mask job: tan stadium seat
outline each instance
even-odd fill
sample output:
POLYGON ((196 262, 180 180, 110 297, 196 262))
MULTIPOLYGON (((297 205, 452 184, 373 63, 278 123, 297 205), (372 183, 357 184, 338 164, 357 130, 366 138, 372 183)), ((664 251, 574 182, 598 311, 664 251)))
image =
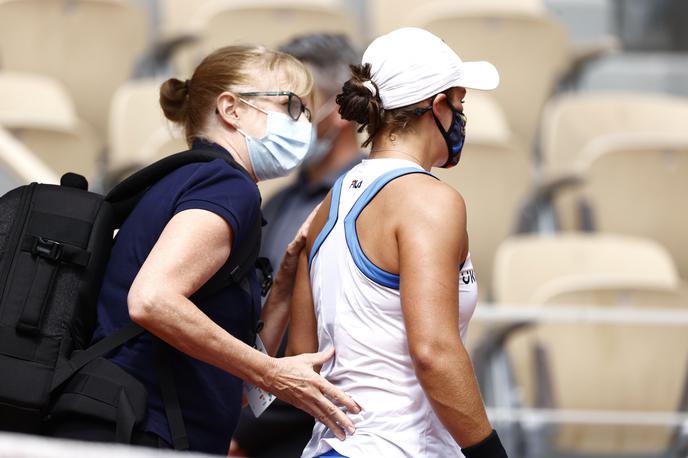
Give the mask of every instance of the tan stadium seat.
POLYGON ((566 181, 576 184, 580 181, 580 162, 586 148, 595 148, 596 143, 602 144, 625 135, 636 135, 677 136, 686 131, 684 119, 688 119, 688 99, 652 94, 598 92, 563 95, 552 100, 545 109, 542 130, 542 174, 544 183, 551 188, 548 198, 554 206, 559 228, 565 230, 587 229, 587 222, 581 219, 581 202, 580 187, 560 184, 566 181))
POLYGON ((536 290, 551 281, 563 277, 618 275, 627 278, 635 278, 639 282, 650 281, 671 287, 678 283, 679 277, 675 264, 669 252, 662 246, 651 239, 613 234, 581 233, 564 233, 556 235, 545 236, 539 235, 517 236, 509 238, 499 246, 495 259, 494 284, 495 302, 507 304, 532 304, 536 290))
POLYGON ((24 145, 20 142, 8 131, 0 127, 0 164, 1 174, 4 179, 0 184, 0 196, 13 187, 34 182, 53 184, 59 183, 59 177, 44 163, 38 158, 24 145))
POLYGON ((570 172, 586 146, 598 137, 613 134, 636 133, 649 133, 668 134, 685 132, 688 115, 688 99, 663 95, 615 92, 588 92, 562 95, 552 99, 545 108, 542 127, 542 150, 544 173, 552 175, 570 172))
POLYGON ((488 7, 496 10, 527 11, 535 13, 543 13, 545 9, 542 0, 462 0, 458 2, 451 0, 429 0, 421 3, 411 0, 369 0, 366 5, 373 37, 389 32, 397 28, 413 24, 413 17, 410 13, 415 11, 420 6, 427 7, 434 5, 448 5, 451 10, 458 8, 470 8, 476 6, 483 8, 488 7))
POLYGON ((89 178, 96 177, 97 164, 102 148, 102 144, 91 127, 77 116, 73 102, 63 86, 52 78, 38 75, 18 72, 0 72, 0 125, 9 131, 58 175, 71 171, 82 174, 89 178))
POLYGON ((246 0, 217 0, 201 4, 189 21, 189 33, 196 34, 199 40, 178 52, 174 59, 178 74, 189 75, 204 56, 220 47, 235 44, 256 44, 274 48, 285 42, 294 36, 312 32, 327 32, 344 33, 355 41, 361 41, 361 32, 355 19, 344 7, 342 3, 332 0, 294 0, 287 3, 277 0, 250 1, 246 0))
MULTIPOLYGON (((537 393, 548 393, 541 407, 574 411, 604 411, 619 412, 675 413, 687 410, 685 395, 688 365, 688 333, 684 327, 661 324, 541 323, 522 331, 519 338, 530 338, 528 348, 522 348, 523 352, 510 351, 513 366, 521 368, 527 365, 524 360, 539 352, 539 360, 534 373, 517 379, 522 390, 529 392, 528 398, 535 398, 537 393)), ((564 305, 596 309, 657 310, 688 311, 688 291, 683 284, 672 287, 616 276, 611 278, 567 278, 553 281, 534 292, 534 302, 550 308, 564 305)), ((565 424, 552 428, 553 434, 546 438, 552 450, 547 456, 638 456, 649 457, 680 456, 666 453, 675 449, 677 428, 664 425, 607 424, 565 424)))
POLYGON ((500 85, 493 93, 506 114, 509 123, 515 135, 530 151, 539 125, 542 107, 555 88, 560 78, 570 66, 573 56, 567 33, 557 21, 535 8, 515 7, 516 2, 506 2, 513 5, 508 8, 500 5, 505 2, 445 2, 419 6, 409 13, 407 24, 425 28, 445 40, 465 61, 484 60, 492 62, 500 73, 500 85))
POLYGON ((530 163, 527 154, 512 141, 512 134, 500 107, 489 94, 479 91, 470 91, 466 97, 464 107, 467 117, 467 135, 465 148, 458 166, 449 170, 433 169, 435 175, 458 190, 466 201, 470 251, 479 286, 479 296, 483 300, 489 297, 492 284, 493 261, 497 246, 512 232, 518 210, 529 189, 531 181, 530 163))
MULTIPOLYGON (((597 286, 620 283, 650 286, 661 289, 675 289, 681 284, 675 264, 667 250, 653 240, 635 237, 605 234, 590 234, 564 233, 550 236, 532 235, 511 237, 499 246, 495 260, 494 286, 496 307, 508 306, 525 307, 540 305, 543 300, 537 293, 549 285, 564 282, 583 282, 597 286)), ((537 364, 532 349, 535 342, 530 326, 521 331, 517 325, 499 332, 506 343, 505 348, 520 390, 521 400, 525 406, 543 407, 541 398, 546 397, 546 392, 533 389, 537 364)))
POLYGON ((160 20, 160 35, 165 38, 183 35, 189 32, 189 20, 203 4, 212 2, 216 0, 157 0, 160 20))
POLYGON ((590 218, 594 230, 607 233, 619 233, 651 238, 664 245, 674 258, 681 276, 688 281, 688 170, 688 131, 674 134, 629 134, 603 137, 592 143, 583 151, 579 162, 580 174, 583 178, 580 194, 590 209, 590 218))
MULTIPOLYGON (((122 86, 114 93, 110 110, 109 130, 108 135, 109 139, 108 170, 119 170, 135 164, 148 164, 161 157, 159 152, 150 152, 156 147, 147 145, 153 142, 157 144, 173 139, 182 139, 177 145, 169 145, 185 148, 185 143, 182 132, 171 122, 166 119, 159 104, 159 88, 163 81, 157 79, 129 81, 122 86)), ((169 155, 182 149, 166 151, 165 155, 169 155)))
POLYGON ((147 27, 145 13, 130 2, 118 0, 1 0, 0 5, 0 53, 2 69, 35 72, 56 78, 64 84, 74 99, 79 115, 93 125, 101 136, 105 135, 110 98, 115 89, 131 75, 136 61, 143 53, 147 45, 147 27))

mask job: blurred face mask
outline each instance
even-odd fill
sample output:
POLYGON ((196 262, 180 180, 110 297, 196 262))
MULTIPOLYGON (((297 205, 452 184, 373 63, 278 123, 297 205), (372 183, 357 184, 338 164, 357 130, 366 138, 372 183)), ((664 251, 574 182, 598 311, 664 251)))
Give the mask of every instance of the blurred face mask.
POLYGON ((258 139, 247 134, 240 129, 236 129, 245 137, 249 156, 254 172, 258 180, 263 180, 285 176, 301 164, 309 151, 314 135, 312 126, 310 122, 297 122, 287 115, 282 113, 264 110, 240 98, 243 102, 267 115, 266 133, 262 138, 258 139))
MULTIPOLYGON (((339 127, 333 125, 321 136, 317 136, 311 146, 304 162, 306 166, 319 163, 332 149, 334 141, 341 131, 339 127)), ((338 109, 333 97, 318 110, 318 113, 313 122, 314 127, 313 129, 316 133, 319 125, 333 113, 338 109)))
POLYGON ((465 142, 466 128, 466 118, 463 112, 453 107, 447 97, 446 101, 452 112, 452 121, 447 131, 444 131, 443 127, 438 118, 432 113, 436 123, 440 131, 444 138, 448 148, 448 158, 445 164, 440 167, 445 168, 451 168, 457 165, 461 156, 461 152, 465 142))
POLYGON ((463 146, 464 146, 466 133, 466 123, 467 119, 463 112, 458 110, 452 105, 447 97, 445 100, 452 112, 452 119, 449 128, 445 131, 440 121, 432 110, 432 105, 423 108, 419 108, 415 110, 416 115, 421 115, 431 110, 432 115, 437 126, 446 143, 448 151, 448 157, 446 162, 439 167, 444 168, 451 168, 457 165, 460 159, 463 146))

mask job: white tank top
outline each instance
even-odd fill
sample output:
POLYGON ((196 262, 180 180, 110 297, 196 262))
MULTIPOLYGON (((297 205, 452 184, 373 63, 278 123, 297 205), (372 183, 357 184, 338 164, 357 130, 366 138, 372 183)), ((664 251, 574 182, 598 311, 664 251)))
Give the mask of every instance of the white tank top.
MULTIPOLYGON (((380 269, 367 258, 360 247, 355 228, 356 218, 382 187, 394 178, 411 173, 427 173, 415 162, 399 159, 370 159, 363 162, 341 177, 333 188, 328 220, 316 240, 309 256, 310 275, 318 333, 319 351, 335 346, 335 357, 321 368, 321 375, 355 399, 364 410, 359 414, 350 416, 357 429, 355 434, 340 442, 322 423, 316 422, 311 439, 301 457, 312 458, 332 449, 350 458, 367 457, 462 457, 459 447, 438 419, 418 381, 409 352, 399 293, 399 276, 380 269)), ((477 300, 477 285, 469 255, 462 266, 457 266, 460 291, 460 333, 463 339, 477 300)))

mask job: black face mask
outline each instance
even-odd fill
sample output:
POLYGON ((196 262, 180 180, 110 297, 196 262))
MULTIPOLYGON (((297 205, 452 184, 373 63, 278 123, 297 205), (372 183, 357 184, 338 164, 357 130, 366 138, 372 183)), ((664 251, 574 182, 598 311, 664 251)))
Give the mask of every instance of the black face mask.
POLYGON ((446 101, 453 114, 451 124, 446 132, 440 122, 433 112, 433 117, 441 133, 444 138, 448 148, 448 160, 440 167, 445 168, 450 168, 457 165, 461 156, 461 152, 465 142, 466 128, 467 119, 463 113, 452 106, 447 97, 446 101))
MULTIPOLYGON (((448 147, 448 160, 440 167, 445 168, 450 168, 456 166, 460 159, 461 153, 465 140, 465 128, 467 119, 463 113, 452 106, 447 97, 446 101, 452 112, 452 121, 447 131, 445 131, 441 123, 434 113, 432 112, 433 118, 448 147)), ((416 109, 415 114, 419 116, 428 111, 432 111, 432 105, 416 109)))

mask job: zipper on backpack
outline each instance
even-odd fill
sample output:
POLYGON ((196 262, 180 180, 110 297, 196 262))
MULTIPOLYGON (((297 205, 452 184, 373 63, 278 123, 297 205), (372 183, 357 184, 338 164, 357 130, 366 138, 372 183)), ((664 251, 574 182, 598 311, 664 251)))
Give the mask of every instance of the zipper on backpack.
POLYGON ((12 252, 12 256, 4 261, 0 275, 0 304, 2 303, 7 285, 7 280, 13 264, 15 255, 21 235, 27 223, 27 217, 31 206, 31 202, 37 183, 30 183, 22 194, 19 207, 11 232, 7 245, 6 253, 12 252))

